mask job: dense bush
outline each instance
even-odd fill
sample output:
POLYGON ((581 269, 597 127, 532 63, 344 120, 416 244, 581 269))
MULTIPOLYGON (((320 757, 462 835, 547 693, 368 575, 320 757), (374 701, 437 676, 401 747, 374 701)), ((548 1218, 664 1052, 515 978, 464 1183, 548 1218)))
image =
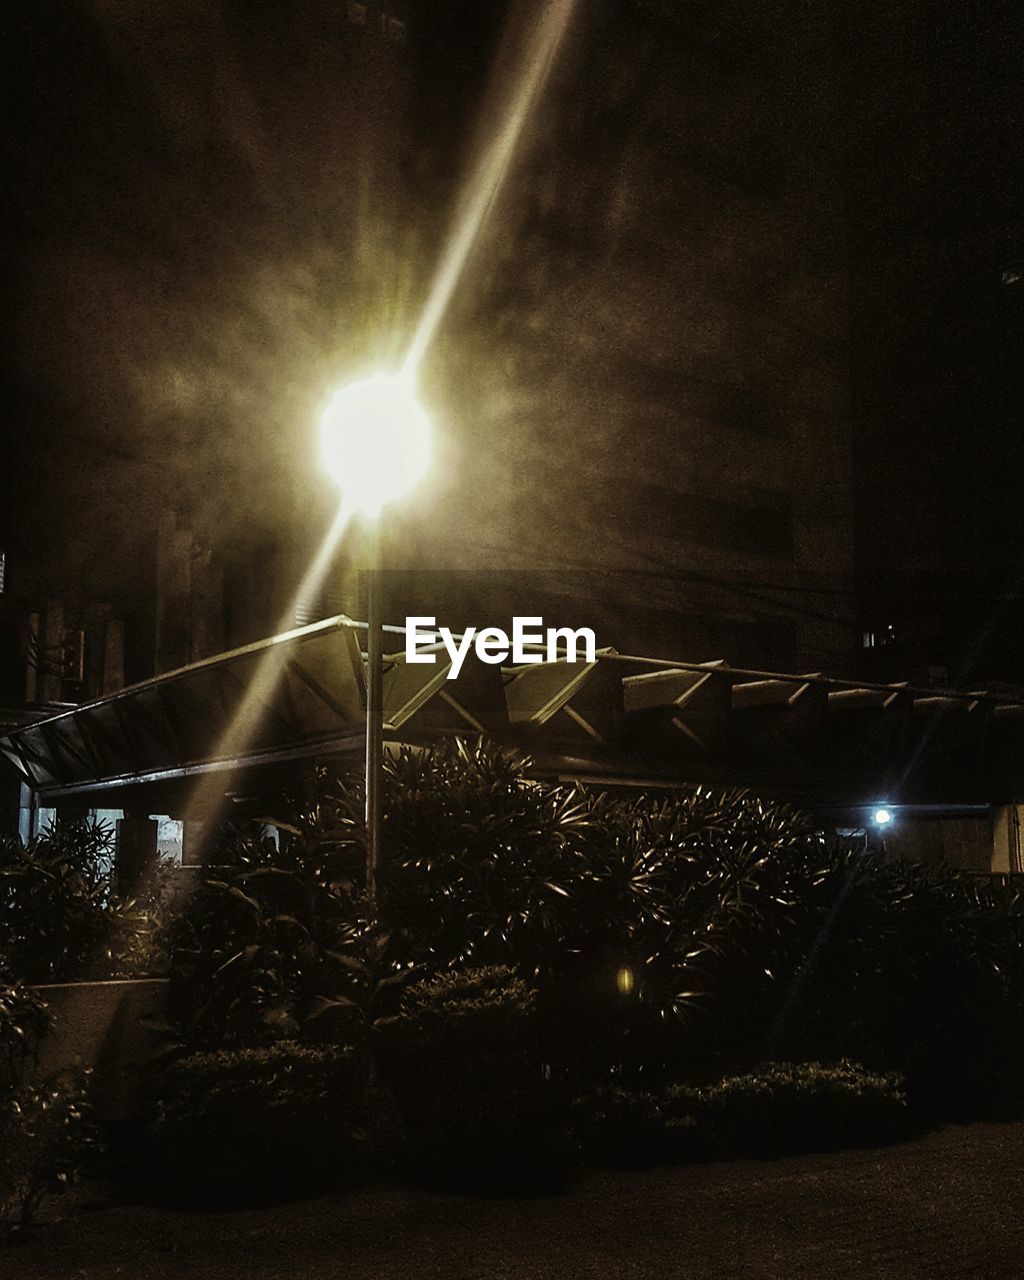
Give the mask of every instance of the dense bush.
POLYGON ((618 1166, 640 1165, 658 1161, 667 1155, 668 1145, 665 1113, 658 1093, 612 1085, 604 1085, 575 1100, 572 1105, 572 1121, 585 1159, 592 1164, 618 1166))
POLYGON ((415 1055, 428 1052, 433 1062, 443 1060, 460 1072, 515 1070, 537 1052, 533 1035, 537 993, 507 967, 491 966, 443 974, 412 985, 404 992, 399 1015, 381 1021, 381 1030, 409 1045, 415 1055))
POLYGON ((876 1074, 846 1060, 830 1067, 818 1063, 770 1064, 755 1073, 725 1078, 707 1087, 673 1086, 664 1092, 662 1104, 669 1135, 688 1152, 696 1148, 718 1153, 771 1154, 875 1144, 907 1134, 908 1116, 904 1082, 896 1073, 876 1074))
POLYGON ((178 1039, 189 1048, 254 1047, 294 1038, 352 1043, 365 1025, 364 1000, 369 981, 366 961, 373 944, 366 936, 353 850, 311 822, 305 831, 282 825, 282 848, 266 836, 263 824, 227 833, 215 854, 215 864, 206 872, 169 934, 171 959, 169 1009, 178 1039))
POLYGON ((35 1060, 39 1042, 49 1029, 49 1018, 44 1001, 26 985, 0 975, 0 1235, 27 1225, 44 1196, 67 1186, 77 1173, 80 1163, 95 1143, 84 1095, 85 1079, 63 1076, 36 1083, 26 1083, 27 1070, 35 1060))
POLYGON ((408 982, 472 967, 508 966, 537 991, 534 1034, 553 1079, 576 1092, 611 1081, 647 1092, 673 1079, 743 1074, 764 1060, 854 1060, 904 1074, 915 1099, 929 1099, 940 1112, 998 1102, 1005 1113, 1017 1102, 1007 1064, 1024 1032, 1024 909, 1016 892, 981 891, 972 878, 889 862, 878 851, 826 841, 805 816, 779 803, 698 788, 665 796, 612 795, 530 779, 530 763, 480 743, 457 742, 387 756, 379 912, 371 923, 365 897, 361 787, 319 774, 280 827, 281 850, 259 837, 238 837, 204 881, 174 939, 174 1011, 185 1042, 194 1046, 265 1044, 286 1036, 351 1042, 376 1020, 393 1015, 408 982))
POLYGON ((882 1143, 907 1136, 910 1122, 903 1080, 896 1073, 876 1074, 859 1065, 845 1061, 829 1067, 816 1063, 766 1065, 750 1075, 728 1076, 707 1086, 677 1084, 655 1093, 607 1086, 577 1101, 573 1110, 586 1158, 595 1163, 642 1163, 663 1160, 703 1159, 739 1155, 772 1155, 882 1143))
MULTIPOLYGON (((387 757, 385 770, 384 841, 380 910, 386 972, 435 973, 470 965, 503 964, 529 976, 540 992, 542 1021, 551 1030, 548 1057, 561 1073, 605 1072, 612 1063, 662 1061, 672 1069, 685 1043, 680 1032, 701 1021, 700 1033, 687 1036, 713 1052, 746 1045, 763 1027, 766 993, 799 963, 801 904, 793 885, 821 855, 821 842, 806 819, 787 808, 735 793, 692 792, 664 798, 618 797, 529 779, 529 762, 482 743, 455 742, 387 757), (621 974, 630 973, 629 996, 622 995, 621 974)), ((291 821, 303 844, 329 849, 358 889, 363 863, 361 787, 322 779, 312 798, 291 821)))
POLYGON ((10 978, 0 972, 0 1090, 13 1087, 20 1079, 24 1066, 35 1058, 40 1041, 49 1029, 50 1022, 45 1003, 38 994, 21 982, 10 978))
POLYGON ((536 1037, 536 993, 509 969, 495 966, 442 975, 413 985, 404 994, 400 1013, 381 1022, 382 1060, 409 1136, 423 1164, 442 1171, 485 1175, 546 1176, 557 1170, 567 1157, 562 1118, 543 1075, 536 1037))
POLYGON ((167 1177, 180 1193, 238 1198, 314 1185, 346 1171, 361 1127, 364 1082, 362 1068, 351 1049, 282 1042, 269 1047, 193 1054, 180 1060, 169 1070, 151 1133, 154 1150, 167 1177))
POLYGON ((157 948, 165 885, 156 869, 141 894, 128 898, 117 893, 113 882, 114 839, 112 829, 102 823, 76 822, 56 823, 25 846, 14 836, 0 837, 0 964, 26 982, 41 983, 112 977, 152 971, 160 964, 157 948))
POLYGON ((875 854, 837 848, 816 879, 799 888, 812 910, 804 961, 793 977, 777 1018, 771 1051, 783 1050, 794 1056, 845 1056, 904 1073, 916 1101, 944 1113, 1012 1112, 1021 1102, 1019 1081, 1008 1068, 1024 1030, 1024 913, 1017 889, 996 889, 968 875, 888 861, 875 854))
POLYGON ((0 1091, 0 1234, 26 1226, 45 1195, 64 1190, 77 1176, 85 1159, 96 1144, 95 1130, 90 1122, 83 1080, 68 1077, 53 1079, 42 1084, 10 1086, 0 1091))

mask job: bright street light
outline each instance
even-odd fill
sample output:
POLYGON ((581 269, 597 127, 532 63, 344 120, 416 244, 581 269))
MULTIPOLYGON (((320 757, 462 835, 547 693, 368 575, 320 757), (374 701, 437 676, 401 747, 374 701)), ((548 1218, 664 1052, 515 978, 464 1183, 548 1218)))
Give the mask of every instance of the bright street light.
POLYGON ((893 820, 893 815, 890 809, 883 807, 879 807, 873 811, 872 819, 876 826, 881 827, 889 825, 893 820))
POLYGON ((325 468, 342 490, 347 507, 372 518, 378 515, 383 507, 409 492, 424 476, 430 463, 431 429, 429 417, 416 399, 411 378, 379 373, 349 385, 336 392, 322 414, 320 426, 321 452, 325 468))
MULTIPOLYGON (((326 469, 342 490, 343 506, 376 522, 383 508, 409 492, 425 475, 430 461, 431 428, 429 418, 416 399, 412 377, 380 373, 346 386, 333 396, 320 419, 321 454, 326 469)), ((371 540, 371 561, 367 577, 367 630, 365 766, 366 888, 371 917, 376 918, 377 881, 382 839, 383 678, 383 643, 378 530, 375 526, 371 540)))

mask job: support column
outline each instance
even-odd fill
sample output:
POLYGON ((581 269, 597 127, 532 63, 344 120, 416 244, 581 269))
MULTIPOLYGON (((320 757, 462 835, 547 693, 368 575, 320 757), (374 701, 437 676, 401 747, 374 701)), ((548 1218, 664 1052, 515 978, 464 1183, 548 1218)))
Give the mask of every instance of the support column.
POLYGON ((157 823, 142 812, 126 812, 125 817, 117 822, 117 849, 115 863, 115 883, 119 892, 128 896, 136 891, 150 869, 155 866, 158 858, 157 843, 158 830, 157 823))
POLYGON ((993 808, 992 831, 992 847, 991 870, 995 873, 1018 873, 1024 870, 1022 863, 1021 829, 1024 805, 1014 803, 993 808))
POLYGON ((215 823, 211 818, 203 816, 187 816, 182 819, 182 866, 200 866, 205 862, 209 847, 215 831, 215 823))
POLYGON ((27 845, 32 838, 34 833, 35 812, 37 807, 33 790, 26 784, 21 782, 19 797, 19 815, 18 832, 21 842, 27 845))

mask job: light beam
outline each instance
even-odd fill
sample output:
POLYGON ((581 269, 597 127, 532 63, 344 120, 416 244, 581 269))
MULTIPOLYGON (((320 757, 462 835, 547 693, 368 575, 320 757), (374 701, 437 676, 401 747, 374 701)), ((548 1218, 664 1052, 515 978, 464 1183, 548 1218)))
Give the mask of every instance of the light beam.
POLYGON ((524 69, 508 104, 503 124, 485 150, 470 181, 446 252, 435 275, 421 318, 403 367, 403 372, 414 374, 428 348, 505 178, 526 123, 546 81, 573 12, 575 0, 552 0, 537 24, 524 57, 524 69))

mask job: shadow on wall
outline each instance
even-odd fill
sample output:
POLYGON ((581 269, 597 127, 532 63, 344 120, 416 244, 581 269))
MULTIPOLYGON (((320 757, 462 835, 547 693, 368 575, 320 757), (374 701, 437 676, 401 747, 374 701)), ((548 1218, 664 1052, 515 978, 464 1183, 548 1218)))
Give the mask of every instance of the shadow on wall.
POLYGON ((41 1044, 38 1062, 30 1075, 38 1081, 64 1071, 92 1070, 90 1098, 98 1120, 109 1122, 132 1118, 140 1114, 145 1086, 145 1067, 165 1048, 161 1034, 142 1019, 162 1017, 167 979, 137 979, 39 985, 35 989, 46 1003, 54 1025, 41 1044))

